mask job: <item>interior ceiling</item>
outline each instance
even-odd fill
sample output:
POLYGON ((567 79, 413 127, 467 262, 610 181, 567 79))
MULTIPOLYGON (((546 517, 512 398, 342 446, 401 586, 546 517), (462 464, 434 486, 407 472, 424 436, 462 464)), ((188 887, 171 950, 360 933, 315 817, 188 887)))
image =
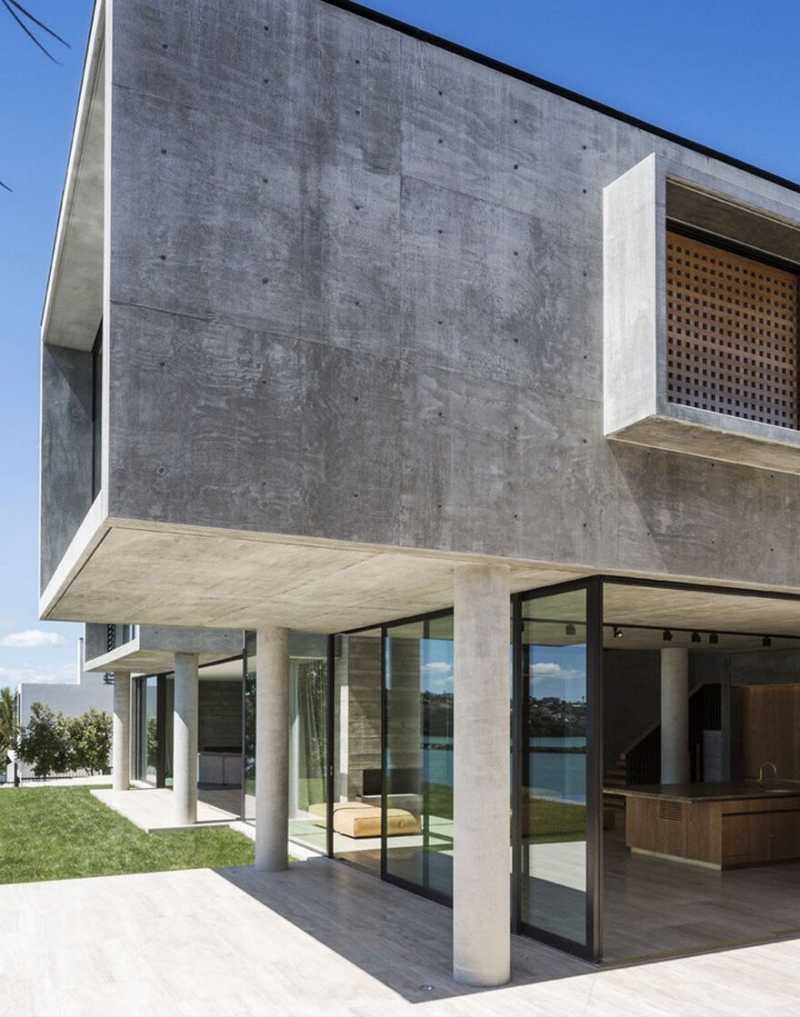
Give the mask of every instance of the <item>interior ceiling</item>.
MULTIPOLYGON (((771 648, 800 648, 800 629, 800 600, 721 593, 714 591, 678 590, 655 586, 626 585, 609 582, 604 585, 604 646, 610 649, 651 649, 666 646, 685 646, 695 651, 732 651, 763 648, 762 637, 771 636, 771 648), (710 643, 710 633, 716 633, 718 642, 710 643), (671 633, 672 640, 664 640, 664 629, 671 633), (692 636, 696 632, 700 637, 700 643, 693 641, 692 636)), ((551 645, 562 645, 585 640, 585 596, 581 590, 564 594, 527 601, 523 607, 523 617, 537 620, 526 638, 551 645), (577 630, 571 636, 566 630, 569 623, 577 630)))
POLYGON ((724 594, 716 592, 675 590, 655 587, 631 586, 608 583, 604 591, 604 617, 606 622, 620 625, 635 624, 709 631, 724 630, 742 633, 800 636, 800 599, 788 599, 736 594, 724 594))

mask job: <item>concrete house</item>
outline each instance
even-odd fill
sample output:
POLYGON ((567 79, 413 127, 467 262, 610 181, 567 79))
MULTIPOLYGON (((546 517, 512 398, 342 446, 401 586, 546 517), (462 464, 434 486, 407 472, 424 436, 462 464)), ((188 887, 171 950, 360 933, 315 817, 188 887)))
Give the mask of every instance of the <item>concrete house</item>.
POLYGON ((287 836, 453 908, 453 970, 461 981, 490 985, 509 978, 512 931, 600 960, 700 949, 800 927, 800 621, 798 351, 799 185, 350 3, 318 0, 97 1, 42 321, 41 618, 139 627, 141 646, 98 661, 116 674, 117 787, 122 795, 151 727, 160 761, 135 775, 163 785, 169 722, 176 813, 192 822, 203 753, 240 747, 239 811, 255 822, 256 866, 270 871, 287 865, 287 836), (203 666, 224 667, 242 705, 239 733, 201 742, 203 666))

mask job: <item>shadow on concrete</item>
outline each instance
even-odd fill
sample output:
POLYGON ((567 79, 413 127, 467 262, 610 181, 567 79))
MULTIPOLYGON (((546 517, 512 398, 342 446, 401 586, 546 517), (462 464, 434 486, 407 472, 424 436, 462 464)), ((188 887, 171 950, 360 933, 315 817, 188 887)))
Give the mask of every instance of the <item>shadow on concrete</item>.
MULTIPOLYGON (((458 984, 451 976, 452 933, 452 910, 375 878, 347 864, 322 857, 292 864, 287 872, 266 875, 249 866, 219 870, 217 874, 324 945, 413 1003, 487 991, 458 984)), ((587 974, 599 970, 594 965, 526 938, 516 936, 512 938, 512 978, 509 987, 587 974)))

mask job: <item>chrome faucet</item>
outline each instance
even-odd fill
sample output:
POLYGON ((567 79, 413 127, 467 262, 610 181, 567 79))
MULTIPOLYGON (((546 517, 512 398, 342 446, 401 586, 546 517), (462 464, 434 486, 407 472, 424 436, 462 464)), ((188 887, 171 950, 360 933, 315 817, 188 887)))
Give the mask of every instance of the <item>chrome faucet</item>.
POLYGON ((777 779, 777 766, 772 762, 767 761, 762 764, 759 769, 759 783, 763 786, 765 782, 764 773, 767 767, 772 767, 773 779, 777 779))

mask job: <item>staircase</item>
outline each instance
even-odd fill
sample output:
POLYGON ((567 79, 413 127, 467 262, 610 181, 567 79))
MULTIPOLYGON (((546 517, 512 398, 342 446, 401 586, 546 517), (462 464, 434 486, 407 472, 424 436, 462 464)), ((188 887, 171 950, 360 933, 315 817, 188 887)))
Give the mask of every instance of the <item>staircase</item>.
MULTIPOLYGON (((613 789, 635 784, 654 784, 660 782, 661 732, 660 723, 656 723, 645 730, 624 752, 620 753, 613 765, 607 768, 604 775, 604 787, 610 790, 604 794, 604 806, 609 818, 619 812, 624 818, 625 798, 613 793, 613 789)), ((691 781, 703 780, 702 735, 705 708, 704 698, 707 689, 714 687, 701 682, 689 690, 690 720, 690 753, 691 781)))
MULTIPOLYGON (((619 821, 624 825, 625 803, 624 797, 606 791, 603 796, 604 818, 604 826, 617 826, 619 821)), ((628 783, 627 776, 626 756, 622 752, 612 766, 608 767, 604 774, 604 788, 610 789, 618 787, 624 787, 628 783)))

